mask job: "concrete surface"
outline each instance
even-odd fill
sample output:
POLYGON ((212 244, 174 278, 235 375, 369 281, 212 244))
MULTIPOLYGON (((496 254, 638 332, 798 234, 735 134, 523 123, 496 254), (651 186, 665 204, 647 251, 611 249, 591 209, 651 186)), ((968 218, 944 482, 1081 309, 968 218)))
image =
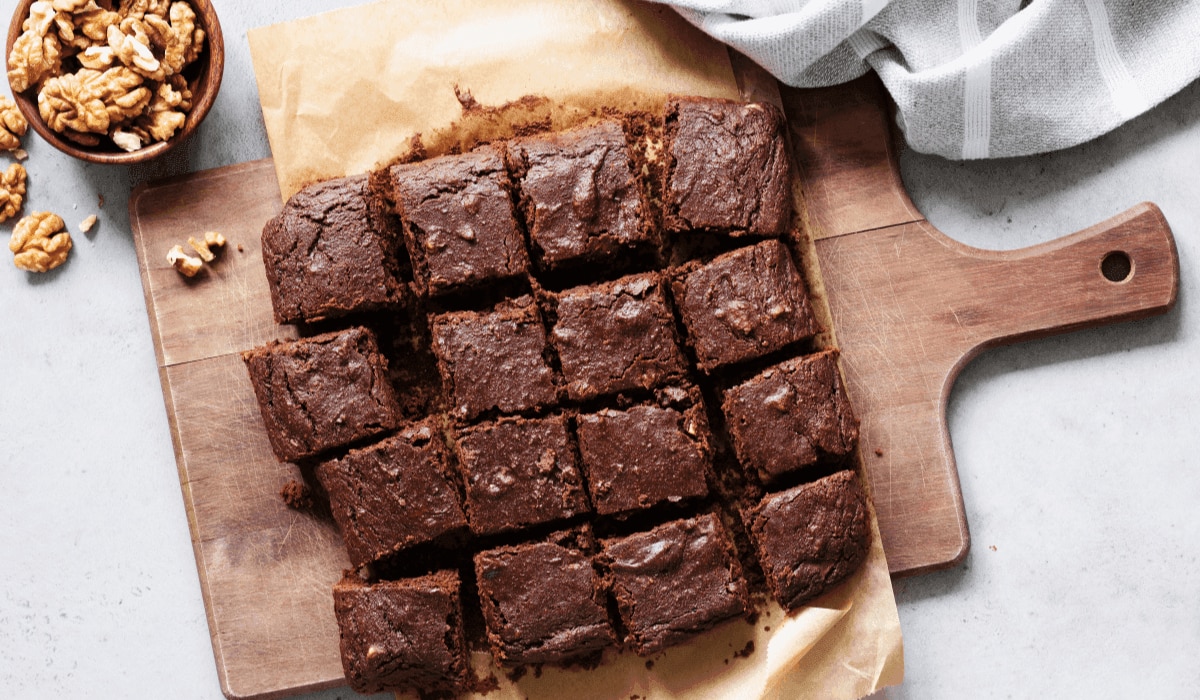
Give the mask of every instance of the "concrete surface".
MULTIPOLYGON (((1200 319, 1196 305, 1200 226, 1200 87, 1193 85, 1156 110, 1097 141, 1071 151, 1026 159, 964 164, 905 153, 902 171, 916 203, 934 224, 963 242, 986 248, 1016 248, 1066 235, 1145 199, 1159 203, 1176 232, 1183 284, 1177 309, 1163 317, 989 351, 966 369, 953 393, 949 421, 975 546, 964 564, 953 570, 895 583, 905 636, 907 681, 879 695, 888 699, 1194 697, 1200 678, 1200 516, 1200 424, 1200 319)), ((40 277, 0 264, 0 689, 13 698, 130 697, 220 698, 126 210, 129 188, 144 179, 269 156, 245 39, 246 28, 306 15, 350 2, 218 2, 228 50, 223 92, 197 137, 166 163, 135 169, 83 165, 28 137, 30 189, 25 211, 56 210, 73 227, 92 212, 101 217, 92 233, 78 236, 68 264, 40 277)), ((11 17, 15 1, 1 1, 0 17, 11 17)), ((352 697, 343 689, 311 698, 352 697)))

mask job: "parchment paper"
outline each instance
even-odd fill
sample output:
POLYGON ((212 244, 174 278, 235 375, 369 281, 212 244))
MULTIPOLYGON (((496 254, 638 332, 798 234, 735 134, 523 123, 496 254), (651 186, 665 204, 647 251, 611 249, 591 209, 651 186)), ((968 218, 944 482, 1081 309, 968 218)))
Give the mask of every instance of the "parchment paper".
MULTIPOLYGON (((439 0, 419 3, 389 0, 250 31, 248 38, 281 192, 285 198, 310 181, 368 171, 408 152, 411 138, 419 133, 432 154, 475 140, 507 136, 515 119, 549 119, 558 127, 578 123, 602 105, 623 109, 656 109, 670 93, 737 98, 741 94, 726 50, 668 10, 627 0, 506 0, 439 0), (500 114, 479 108, 465 113, 455 87, 483 105, 502 105, 532 94, 548 98, 500 114)), ((501 687, 486 698, 535 697, 612 698, 857 698, 903 680, 903 655, 899 621, 879 533, 872 513, 873 546, 863 567, 842 585, 790 616, 772 603, 753 624, 739 619, 655 657, 651 668, 636 655, 608 653, 600 666, 591 670, 545 668, 541 675, 529 674, 515 683, 496 672, 501 687)), ((494 673, 486 653, 472 659, 477 670, 494 673)))

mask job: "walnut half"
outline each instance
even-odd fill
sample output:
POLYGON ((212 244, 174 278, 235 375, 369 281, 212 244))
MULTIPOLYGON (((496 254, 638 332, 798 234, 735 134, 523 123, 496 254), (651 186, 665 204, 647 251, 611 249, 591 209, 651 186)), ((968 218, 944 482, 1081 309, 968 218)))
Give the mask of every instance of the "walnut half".
POLYGON ((20 163, 13 163, 0 176, 0 222, 6 221, 17 214, 21 207, 26 193, 26 186, 27 174, 25 169, 20 163))
POLYGON ((23 218, 15 225, 8 248, 14 253, 14 263, 16 267, 27 271, 43 273, 59 266, 65 262, 72 247, 72 240, 61 217, 49 212, 36 212, 23 218))

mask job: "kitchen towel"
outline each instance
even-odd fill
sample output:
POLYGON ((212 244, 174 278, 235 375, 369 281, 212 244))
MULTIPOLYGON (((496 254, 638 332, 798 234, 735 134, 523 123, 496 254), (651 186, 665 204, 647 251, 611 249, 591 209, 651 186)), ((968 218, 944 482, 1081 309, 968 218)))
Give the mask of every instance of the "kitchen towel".
POLYGON ((799 87, 826 86, 848 81, 874 69, 897 104, 899 125, 911 148, 957 160, 1026 155, 1065 148, 1096 138, 1153 107, 1200 75, 1200 0, 668 0, 680 14, 707 33, 746 54, 788 85, 799 87))

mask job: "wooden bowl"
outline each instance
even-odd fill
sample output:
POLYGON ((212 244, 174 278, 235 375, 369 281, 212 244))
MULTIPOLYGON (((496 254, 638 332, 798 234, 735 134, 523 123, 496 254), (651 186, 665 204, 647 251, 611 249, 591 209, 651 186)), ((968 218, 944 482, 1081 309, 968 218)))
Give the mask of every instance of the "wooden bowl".
MULTIPOLYGON (((14 100, 33 129, 45 140, 62 152, 85 161, 108 164, 131 164, 145 162, 160 156, 191 135, 206 116, 215 100, 222 80, 224 64, 224 43, 219 21, 210 0, 187 0, 195 12, 197 25, 206 32, 205 47, 201 56, 183 71, 193 94, 193 105, 180 129, 167 141, 153 143, 136 151, 128 152, 121 150, 105 137, 100 145, 93 147, 77 144, 49 128, 43 121, 38 110, 36 88, 31 88, 24 93, 12 92, 14 100)), ((22 25, 34 0, 20 0, 8 30, 4 64, 7 71, 7 59, 15 42, 22 32, 22 25)))

